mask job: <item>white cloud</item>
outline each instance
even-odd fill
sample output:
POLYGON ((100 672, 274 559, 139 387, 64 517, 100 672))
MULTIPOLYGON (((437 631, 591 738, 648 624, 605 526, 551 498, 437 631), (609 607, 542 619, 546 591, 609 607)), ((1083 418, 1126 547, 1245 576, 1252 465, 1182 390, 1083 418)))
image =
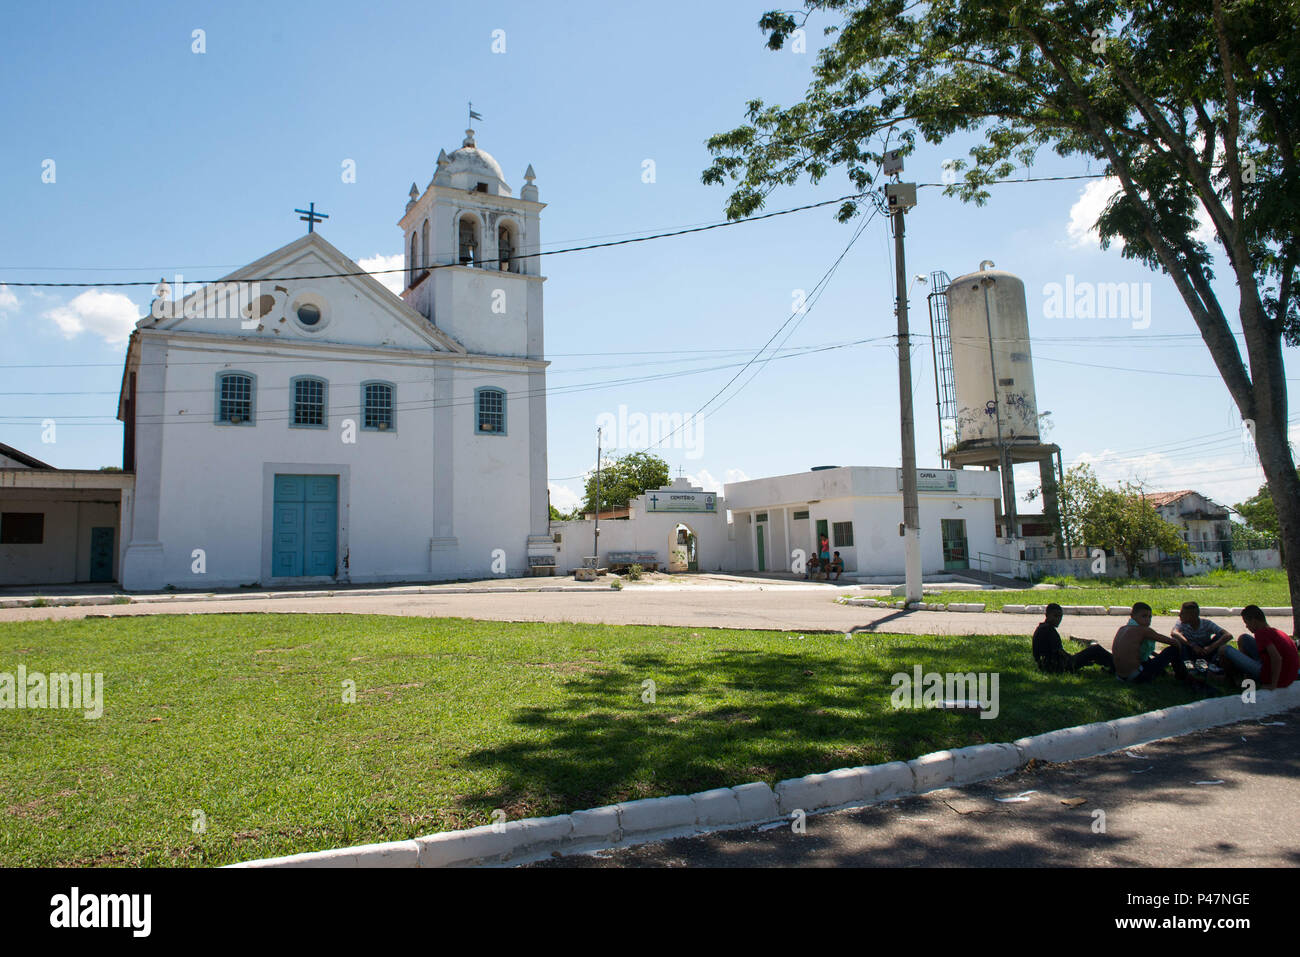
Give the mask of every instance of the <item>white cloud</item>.
POLYGON ((12 309, 18 307, 18 300, 15 294, 11 291, 7 285, 0 284, 0 311, 12 309))
POLYGON ((567 513, 580 504, 582 500, 580 494, 564 485, 552 482, 547 484, 550 492, 550 504, 562 513, 567 513))
POLYGON ((1121 185, 1117 177, 1106 177, 1089 183, 1083 189, 1079 198, 1070 209, 1070 219, 1067 230, 1072 246, 1081 247, 1100 244, 1095 224, 1112 197, 1120 190, 1121 185))
POLYGON ((732 468, 725 470, 724 477, 721 481, 706 469, 701 469, 696 473, 687 473, 685 477, 690 481, 692 485, 701 487, 708 491, 722 493, 724 484, 737 482, 748 481, 749 477, 743 470, 732 468))
POLYGON ((65 338, 71 339, 84 332, 92 332, 111 344, 119 344, 126 341, 141 315, 141 309, 122 293, 88 290, 67 303, 45 312, 44 317, 54 322, 59 328, 65 338))
POLYGON ((387 255, 378 254, 374 256, 358 260, 358 264, 365 270, 373 274, 379 270, 397 269, 397 272, 387 272, 374 275, 374 278, 398 296, 404 288, 404 274, 401 270, 404 264, 403 253, 398 253, 393 255, 387 255))
MULTIPOLYGON (((1077 248, 1100 245, 1100 239, 1095 224, 1110 201, 1122 188, 1117 177, 1106 177, 1090 183, 1083 189, 1078 200, 1072 205, 1067 230, 1071 246, 1077 248)), ((1197 227, 1193 233, 1194 238, 1212 245, 1217 237, 1210 215, 1198 200, 1196 211, 1197 227)), ((1123 247, 1123 240, 1117 236, 1113 241, 1116 246, 1123 247)))

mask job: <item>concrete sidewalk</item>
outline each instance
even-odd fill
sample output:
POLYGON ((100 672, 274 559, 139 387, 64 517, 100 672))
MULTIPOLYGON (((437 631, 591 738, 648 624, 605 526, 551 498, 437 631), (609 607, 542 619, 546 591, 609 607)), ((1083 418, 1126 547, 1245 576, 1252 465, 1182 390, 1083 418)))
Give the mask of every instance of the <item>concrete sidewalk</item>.
POLYGON ((1089 759, 1025 769, 995 781, 937 791, 901 801, 807 816, 805 833, 794 833, 790 822, 665 841, 534 863, 530 867, 1293 867, 1300 865, 1300 818, 1289 812, 1300 771, 1300 710, 1160 741, 1089 759))

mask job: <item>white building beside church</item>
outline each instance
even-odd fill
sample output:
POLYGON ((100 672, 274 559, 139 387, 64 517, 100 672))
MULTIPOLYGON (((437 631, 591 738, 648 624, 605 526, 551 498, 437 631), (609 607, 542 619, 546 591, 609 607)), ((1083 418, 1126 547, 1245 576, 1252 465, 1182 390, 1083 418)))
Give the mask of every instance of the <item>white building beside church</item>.
MULTIPOLYGON (((802 573, 803 562, 817 550, 824 536, 831 552, 839 551, 847 580, 881 580, 899 577, 904 573, 904 546, 898 530, 902 517, 902 470, 890 467, 821 467, 804 472, 725 484, 721 493, 691 484, 683 478, 631 500, 628 518, 600 521, 599 562, 605 566, 634 551, 670 570, 802 573), (680 542, 688 545, 687 554, 679 558, 680 542)), ((995 530, 995 509, 1002 488, 996 471, 921 469, 917 472, 923 573, 929 577, 987 569, 1001 553, 995 530)), ((561 573, 579 567, 595 546, 594 522, 582 520, 553 524, 561 573)))
POLYGON ((174 304, 158 301, 130 337, 118 413, 125 426, 124 469, 136 478, 122 498, 120 581, 127 590, 442 579, 527 574, 531 564, 553 563, 554 545, 548 532, 543 285, 537 257, 541 208, 531 166, 518 197, 512 194, 500 166, 467 135, 461 148, 439 156, 432 180, 422 192, 413 185, 404 213, 405 289, 398 298, 317 233, 310 233, 174 304))

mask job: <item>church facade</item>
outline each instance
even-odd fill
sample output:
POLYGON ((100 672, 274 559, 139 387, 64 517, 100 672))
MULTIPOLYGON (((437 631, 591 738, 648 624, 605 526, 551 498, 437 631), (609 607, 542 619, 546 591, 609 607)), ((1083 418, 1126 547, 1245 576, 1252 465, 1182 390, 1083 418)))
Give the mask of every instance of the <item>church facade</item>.
POLYGON ((179 301, 161 295, 130 337, 117 416, 124 422, 124 469, 136 478, 122 499, 120 581, 127 590, 435 580, 522 575, 554 563, 555 548, 548 530, 543 284, 538 257, 540 204, 531 166, 518 196, 513 195, 498 164, 468 133, 460 149, 439 156, 433 179, 423 191, 413 185, 400 225, 405 245, 404 291, 397 297, 315 231, 179 301))

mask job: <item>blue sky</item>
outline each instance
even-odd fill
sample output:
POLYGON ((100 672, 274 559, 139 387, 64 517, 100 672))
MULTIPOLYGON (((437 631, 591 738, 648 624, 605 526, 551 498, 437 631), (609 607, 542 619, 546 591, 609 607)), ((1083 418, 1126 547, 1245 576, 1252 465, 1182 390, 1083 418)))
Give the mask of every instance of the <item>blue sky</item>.
MULTIPOLYGON (((806 88, 820 34, 810 31, 808 53, 767 51, 756 23, 769 2, 712 4, 494 3, 439 8, 423 3, 64 3, 13 7, 0 40, 0 184, 7 206, 0 227, 0 281, 101 281, 168 278, 211 279, 262 256, 302 234, 294 208, 312 201, 330 217, 321 234, 367 268, 401 252, 399 220, 411 183, 428 184, 439 149, 460 146, 469 99, 475 102, 478 145, 498 158, 516 195, 530 162, 538 175, 544 248, 720 220, 727 190, 700 184, 708 135, 737 126, 749 98, 794 103, 806 88), (193 53, 193 31, 202 29, 207 52, 193 53), (356 182, 343 183, 344 161, 356 162, 356 182), (55 182, 41 181, 46 160, 54 160, 55 182), (492 52, 496 30, 504 31, 505 53, 492 52)), ((907 224, 907 272, 968 273, 986 258, 1025 279, 1039 403, 1069 464, 1087 458, 1111 481, 1137 477, 1155 491, 1191 487, 1231 504, 1264 482, 1242 440, 1239 417, 1170 281, 1099 247, 1086 233, 1106 193, 1088 181, 1001 185, 980 209, 924 188, 907 224), (1048 318, 1043 288, 1077 282, 1150 282, 1152 313, 1146 329, 1127 319, 1048 318)), ((811 291, 853 235, 827 208, 680 238, 546 258, 546 333, 552 390, 614 382, 549 397, 549 469, 554 503, 567 507, 592 464, 597 417, 690 413, 701 407, 788 318, 798 290, 811 291), (672 376, 649 382, 616 382, 647 375, 672 376)), ((888 340, 773 360, 691 434, 660 450, 671 466, 710 485, 834 464, 898 465, 897 362, 888 340)), ((121 426, 113 417, 129 318, 147 308, 150 290, 40 290, 0 287, 0 440, 64 468, 95 468, 121 462, 121 426), (42 420, 56 421, 55 442, 42 442, 42 420)), ((890 238, 878 217, 850 250, 823 295, 784 342, 793 351, 892 335, 894 328, 890 238)), ((939 465, 929 340, 920 340, 913 367, 919 464, 939 465)), ((834 198, 852 190, 837 170, 815 187, 805 184, 773 193, 769 210, 834 198)), ((904 178, 938 183, 944 159, 963 156, 969 141, 919 147, 904 178)), ((1044 154, 1032 175, 1098 173, 1097 166, 1044 154)), ((913 332, 927 333, 924 285, 911 297, 913 332)), ((1237 311, 1230 274, 1222 268, 1217 286, 1229 313, 1237 311)), ((1032 468, 1017 480, 1022 490, 1036 485, 1032 468)))

